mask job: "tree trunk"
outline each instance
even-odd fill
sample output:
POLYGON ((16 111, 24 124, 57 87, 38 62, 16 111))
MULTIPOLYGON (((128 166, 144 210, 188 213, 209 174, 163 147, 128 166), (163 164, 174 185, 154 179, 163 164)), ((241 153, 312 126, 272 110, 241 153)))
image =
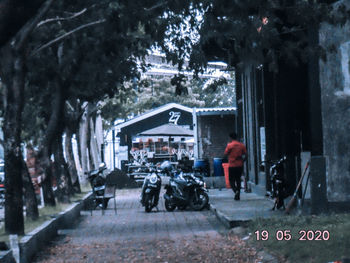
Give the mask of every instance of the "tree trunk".
POLYGON ((96 141, 98 149, 98 154, 101 162, 104 162, 104 154, 102 153, 103 149, 104 140, 103 127, 103 123, 102 118, 100 114, 101 113, 98 113, 96 119, 95 123, 95 127, 96 141))
POLYGON ((75 144, 76 142, 75 149, 72 141, 73 154, 74 162, 76 169, 79 181, 79 183, 80 185, 83 181, 84 177, 84 173, 82 168, 80 154, 79 156, 80 150, 79 152, 80 146, 78 133, 75 133, 76 137, 75 144))
POLYGON ((63 117, 64 101, 63 91, 63 87, 57 83, 51 83, 55 85, 55 91, 53 95, 52 110, 49 122, 47 126, 45 137, 40 147, 39 156, 43 170, 43 178, 42 182, 44 199, 45 204, 55 206, 55 201, 54 196, 52 188, 52 169, 50 157, 52 153, 52 146, 55 142, 55 138, 58 136, 60 123, 63 117))
MULTIPOLYGON (((24 98, 23 98, 25 82, 25 50, 28 37, 39 21, 45 14, 52 4, 53 0, 48 0, 45 4, 37 13, 37 9, 44 1, 35 1, 35 7, 28 13, 30 5, 26 4, 24 10, 18 11, 20 8, 9 1, 1 1, 0 8, 0 32, 5 34, 0 36, 0 46, 7 42, 12 36, 16 35, 15 39, 5 47, 3 48, 1 56, 1 77, 5 83, 4 100, 4 124, 3 128, 4 138, 5 180, 5 232, 11 234, 24 234, 23 197, 22 165, 23 159, 21 151, 21 132, 22 112, 24 104, 24 98), (15 27, 9 29, 7 23, 1 23, 13 16, 14 12, 24 13, 28 14, 23 17, 17 15, 15 20, 21 21, 15 27), (36 12, 37 14, 30 22, 23 26, 36 12), (7 33, 11 31, 11 35, 7 33)), ((23 2, 19 5, 24 7, 23 2)), ((8 20, 13 22, 12 19, 8 20)))
POLYGON ((72 139, 73 133, 71 129, 67 126, 66 128, 65 147, 65 154, 67 162, 68 168, 71 178, 72 182, 72 186, 75 193, 81 193, 80 183, 79 180, 75 163, 73 152, 72 143, 72 139))
POLYGON ((52 164, 49 156, 50 156, 48 147, 49 149, 52 146, 48 146, 43 148, 38 155, 39 166, 40 166, 42 170, 41 177, 41 183, 43 194, 44 204, 47 205, 51 206, 55 206, 56 204, 54 193, 52 187, 52 164))
POLYGON ((85 173, 89 171, 88 162, 88 153, 87 155, 88 149, 88 126, 89 126, 87 110, 86 110, 81 121, 79 129, 79 135, 80 151, 81 163, 84 175, 84 179, 86 180, 86 178, 85 173))
POLYGON ((62 145, 61 136, 56 137, 56 143, 54 149, 54 156, 55 160, 54 165, 55 169, 55 176, 57 184, 57 188, 56 195, 59 202, 64 203, 69 203, 70 201, 70 195, 71 181, 69 177, 67 166, 64 159, 63 154, 63 149, 62 145))
MULTIPOLYGON (((5 84, 5 106, 3 131, 4 135, 4 148, 5 170, 5 186, 6 190, 5 195, 5 232, 11 234, 24 234, 23 198, 22 185, 22 165, 21 140, 20 136, 21 132, 21 119, 24 100, 23 96, 24 92, 24 64, 24 54, 20 51, 9 48, 6 53, 9 64, 5 65, 9 67, 13 70, 13 76, 4 76, 5 84)), ((1 59, 5 59, 3 55, 1 59)))
POLYGON ((39 216, 38 205, 36 196, 34 188, 30 174, 29 174, 27 166, 24 160, 22 158, 22 177, 24 190, 24 194, 26 209, 26 217, 31 219, 32 220, 37 220, 39 216))
POLYGON ((95 131, 95 126, 96 120, 93 120, 96 118, 90 118, 90 149, 91 159, 95 170, 96 169, 97 169, 101 161, 97 144, 97 139, 95 131))

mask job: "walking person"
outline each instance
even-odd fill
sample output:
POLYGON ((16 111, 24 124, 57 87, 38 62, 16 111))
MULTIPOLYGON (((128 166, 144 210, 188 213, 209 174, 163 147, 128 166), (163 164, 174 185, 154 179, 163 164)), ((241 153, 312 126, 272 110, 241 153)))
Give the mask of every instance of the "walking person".
POLYGON ((246 155, 247 153, 245 145, 237 140, 237 134, 233 132, 229 134, 229 138, 230 137, 232 141, 228 143, 224 153, 228 157, 229 169, 229 178, 230 184, 232 189, 235 194, 235 200, 240 200, 241 177, 243 170, 243 166, 244 162, 246 159, 246 155))

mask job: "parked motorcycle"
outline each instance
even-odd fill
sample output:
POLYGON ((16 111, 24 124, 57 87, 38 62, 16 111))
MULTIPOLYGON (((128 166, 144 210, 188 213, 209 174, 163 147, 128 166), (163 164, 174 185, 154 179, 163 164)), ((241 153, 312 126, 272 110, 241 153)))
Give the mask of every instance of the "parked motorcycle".
POLYGON ((286 156, 283 156, 282 158, 276 161, 270 161, 271 164, 270 169, 270 176, 272 184, 272 197, 275 198, 274 206, 273 206, 272 210, 275 210, 275 208, 279 209, 281 208, 285 209, 284 200, 288 195, 286 189, 286 182, 284 168, 284 164, 286 160, 286 156))
POLYGON ((165 176, 172 176, 174 174, 175 170, 174 166, 172 165, 170 161, 164 161, 161 163, 156 164, 157 174, 159 174, 165 176))
POLYGON ((90 171, 88 174, 88 179, 90 183, 93 192, 94 200, 95 207, 99 206, 103 209, 106 209, 110 198, 95 198, 98 197, 102 197, 104 196, 105 188, 106 188, 105 183, 106 179, 103 175, 103 172, 106 168, 106 166, 103 162, 99 167, 98 169, 90 171))
POLYGON ((165 203, 165 207, 167 211, 173 211, 176 207, 181 210, 185 210, 188 205, 194 210, 198 211, 208 206, 209 200, 209 196, 208 196, 204 181, 197 177, 192 173, 185 174, 181 171, 177 176, 173 176, 169 179, 169 183, 165 186, 166 192, 164 195, 165 203))
POLYGON ((142 188, 141 197, 141 203, 145 208, 145 212, 151 212, 152 209, 158 205, 159 197, 161 186, 161 177, 157 174, 156 170, 151 168, 149 174, 145 177, 142 188))

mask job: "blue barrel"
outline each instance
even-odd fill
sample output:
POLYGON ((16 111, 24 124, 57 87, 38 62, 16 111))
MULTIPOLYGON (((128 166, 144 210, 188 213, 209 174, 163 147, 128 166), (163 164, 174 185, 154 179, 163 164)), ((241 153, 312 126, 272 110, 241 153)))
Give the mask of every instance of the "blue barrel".
POLYGON ((214 172, 214 176, 224 176, 224 172, 222 164, 223 162, 223 158, 213 158, 213 164, 214 172))
POLYGON ((196 169, 200 169, 205 175, 209 177, 210 175, 210 170, 209 163, 207 159, 199 159, 195 160, 194 164, 194 168, 196 169))

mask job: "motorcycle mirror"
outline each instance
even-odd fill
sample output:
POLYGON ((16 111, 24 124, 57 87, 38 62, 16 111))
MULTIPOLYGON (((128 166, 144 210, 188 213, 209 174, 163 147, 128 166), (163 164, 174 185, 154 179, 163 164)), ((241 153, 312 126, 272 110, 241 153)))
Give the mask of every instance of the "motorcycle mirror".
POLYGON ((99 170, 103 170, 106 166, 106 164, 105 163, 101 163, 99 166, 99 170))

